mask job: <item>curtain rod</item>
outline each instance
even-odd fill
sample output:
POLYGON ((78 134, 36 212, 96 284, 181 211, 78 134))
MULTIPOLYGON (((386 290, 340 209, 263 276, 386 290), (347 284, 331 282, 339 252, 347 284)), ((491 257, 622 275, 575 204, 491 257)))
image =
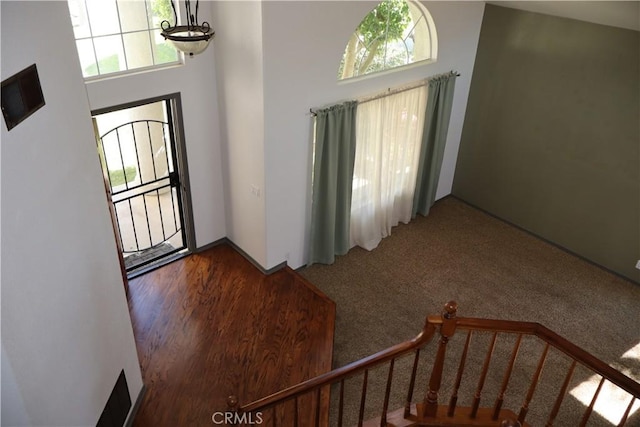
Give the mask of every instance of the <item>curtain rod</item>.
POLYGON ((362 104, 366 103, 389 96, 393 95, 418 88, 424 86, 428 83, 430 79, 424 79, 422 80, 413 82, 409 84, 400 87, 394 88, 388 88, 384 91, 376 94, 360 98, 357 99, 358 104, 362 104))
MULTIPOLYGON (((355 99, 358 102, 356 103, 361 104, 365 103, 392 95, 406 91, 411 90, 426 84, 430 81, 434 79, 449 75, 454 75, 459 78, 460 74, 456 72, 451 71, 449 72, 429 77, 425 79, 419 80, 397 88, 387 88, 387 90, 374 95, 355 99)), ((309 114, 314 117, 317 115, 316 111, 323 108, 327 108, 326 106, 321 108, 316 108, 315 110, 312 108, 309 109, 309 114)))

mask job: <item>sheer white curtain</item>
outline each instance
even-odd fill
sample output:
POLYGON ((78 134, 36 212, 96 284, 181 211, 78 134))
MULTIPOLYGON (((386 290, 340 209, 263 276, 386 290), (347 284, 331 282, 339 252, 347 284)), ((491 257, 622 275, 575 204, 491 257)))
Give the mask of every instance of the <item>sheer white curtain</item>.
POLYGON ((356 147, 350 225, 350 244, 370 250, 376 247, 382 239, 391 234, 391 228, 401 222, 408 223, 412 215, 412 208, 427 99, 427 84, 416 88, 406 90, 380 98, 362 102, 358 106, 356 122, 356 147))

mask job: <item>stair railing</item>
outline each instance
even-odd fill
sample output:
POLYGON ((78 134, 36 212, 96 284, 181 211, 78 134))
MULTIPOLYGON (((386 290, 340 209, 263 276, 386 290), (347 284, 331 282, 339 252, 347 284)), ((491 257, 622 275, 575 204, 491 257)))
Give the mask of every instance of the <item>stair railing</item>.
POLYGON ((313 425, 328 425, 329 398, 328 391, 330 386, 339 384, 339 395, 337 425, 343 427, 345 380, 363 373, 363 379, 357 426, 394 426, 402 419, 401 425, 447 426, 528 426, 526 419, 531 401, 551 347, 571 358, 571 364, 546 421, 546 427, 552 426, 559 411, 576 367, 579 364, 601 377, 599 384, 590 403, 576 425, 584 426, 588 421, 604 382, 608 381, 629 395, 630 400, 624 413, 620 414, 619 426, 624 426, 636 401, 640 399, 640 384, 539 323, 486 319, 457 317, 457 304, 453 301, 446 303, 442 314, 428 316, 421 332, 414 338, 365 358, 244 405, 240 405, 235 395, 228 398, 229 409, 240 414, 252 414, 272 409, 271 425, 302 426, 313 425), (544 342, 544 347, 527 390, 526 396, 517 414, 502 408, 505 394, 522 340, 525 335, 534 336, 544 342), (457 406, 459 390, 464 372, 471 336, 478 332, 493 332, 470 407, 461 408, 457 406), (482 393, 498 334, 515 334, 516 338, 495 403, 492 408, 480 408, 482 393), (467 330, 467 335, 453 386, 453 391, 446 405, 441 404, 439 395, 442 384, 448 342, 458 330, 467 330), (414 359, 405 406, 401 410, 389 412, 388 404, 395 362, 398 358, 414 352, 414 359), (379 419, 364 421, 364 414, 369 370, 389 363, 384 400, 379 419), (421 402, 414 404, 413 397, 419 360, 421 351, 433 338, 439 332, 438 346, 426 392, 421 402), (276 410, 292 415, 286 422, 276 423, 276 410), (302 410, 300 402, 303 396, 313 395, 313 402, 302 410), (300 413, 314 411, 310 420, 300 421, 300 413), (294 409, 284 409, 284 405, 292 401, 294 409))
MULTIPOLYGON (((365 358, 280 391, 245 405, 238 405, 238 399, 234 396, 230 396, 228 400, 229 410, 241 413, 254 413, 267 410, 288 401, 294 400, 294 408, 298 408, 298 398, 310 393, 315 395, 314 418, 318 421, 314 424, 319 427, 322 413, 322 390, 331 385, 340 383, 339 427, 342 426, 344 387, 346 379, 364 372, 362 403, 366 398, 367 376, 369 369, 383 364, 415 351, 416 353, 411 383, 415 384, 416 369, 419 355, 419 350, 431 341, 438 328, 437 323, 429 322, 428 318, 422 331, 414 338, 381 351, 365 358)), ((364 408, 362 404, 359 416, 361 425, 363 421, 364 408)), ((296 427, 300 424, 296 413, 292 426, 296 427)), ((413 385, 411 387, 408 403, 412 400, 413 385)), ((387 389, 386 403, 388 403, 389 393, 387 389)), ((324 409, 328 411, 328 405, 324 409)), ((295 413, 299 409, 294 409, 295 413)))

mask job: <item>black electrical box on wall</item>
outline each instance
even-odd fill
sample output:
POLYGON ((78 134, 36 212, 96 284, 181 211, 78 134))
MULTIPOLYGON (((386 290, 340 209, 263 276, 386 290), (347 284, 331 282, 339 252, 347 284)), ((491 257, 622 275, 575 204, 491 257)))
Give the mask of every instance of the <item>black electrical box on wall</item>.
POLYGON ((3 81, 1 85, 1 106, 7 129, 10 130, 36 111, 45 104, 37 70, 36 65, 34 64, 3 81))

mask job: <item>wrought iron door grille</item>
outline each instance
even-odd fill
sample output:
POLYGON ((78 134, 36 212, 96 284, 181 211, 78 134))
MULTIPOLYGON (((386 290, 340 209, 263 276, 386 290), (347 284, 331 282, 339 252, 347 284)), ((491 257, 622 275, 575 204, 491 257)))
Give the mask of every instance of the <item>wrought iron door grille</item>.
POLYGON ((169 108, 167 108, 168 121, 150 120, 135 120, 116 127, 100 136, 99 141, 100 156, 106 173, 115 213, 118 237, 120 241, 127 271, 149 263, 159 258, 186 248, 186 239, 183 225, 181 187, 176 158, 174 132, 169 108))

